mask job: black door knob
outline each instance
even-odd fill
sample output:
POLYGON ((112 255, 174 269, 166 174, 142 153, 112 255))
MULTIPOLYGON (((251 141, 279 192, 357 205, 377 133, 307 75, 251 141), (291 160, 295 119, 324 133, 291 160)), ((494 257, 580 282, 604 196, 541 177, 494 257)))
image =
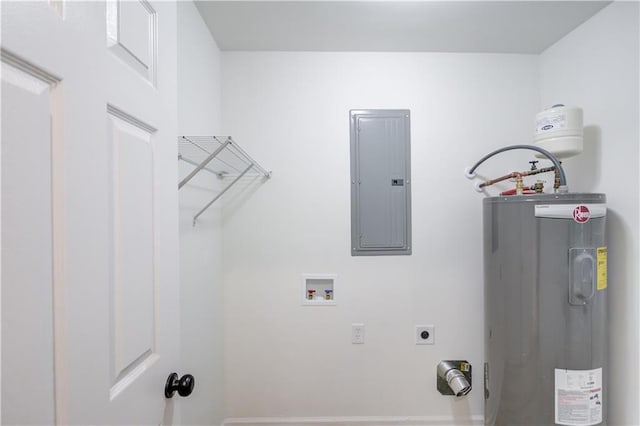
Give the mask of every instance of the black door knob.
POLYGON ((179 378, 177 373, 174 372, 169 375, 166 382, 165 387, 164 393, 166 398, 172 398, 176 390, 180 396, 184 397, 189 396, 192 392, 195 385, 195 381, 194 377, 190 374, 186 374, 179 378))

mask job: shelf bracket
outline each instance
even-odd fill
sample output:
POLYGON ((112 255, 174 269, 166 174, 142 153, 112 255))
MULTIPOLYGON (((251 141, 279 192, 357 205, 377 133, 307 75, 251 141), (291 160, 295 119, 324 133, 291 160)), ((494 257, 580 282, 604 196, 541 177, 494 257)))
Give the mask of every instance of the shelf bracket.
POLYGON ((233 186, 246 175, 263 178, 263 182, 271 177, 271 172, 266 171, 254 160, 235 142, 231 136, 180 136, 179 141, 179 149, 178 159, 196 167, 183 179, 178 184, 179 189, 183 187, 201 171, 206 171, 216 176, 227 185, 217 193, 214 198, 195 214, 193 218, 193 225, 195 226, 197 219, 215 202, 219 199, 233 186))
POLYGON ((208 164, 221 152, 231 143, 231 138, 227 138, 227 140, 223 143, 212 153, 201 163, 187 176, 179 183, 178 188, 181 188, 187 183, 208 164))
POLYGON ((193 226, 195 226, 197 218, 216 201, 229 189, 249 171, 249 170, 255 165, 251 164, 238 176, 228 185, 219 193, 217 194, 215 198, 208 203, 194 216, 193 221, 193 226))

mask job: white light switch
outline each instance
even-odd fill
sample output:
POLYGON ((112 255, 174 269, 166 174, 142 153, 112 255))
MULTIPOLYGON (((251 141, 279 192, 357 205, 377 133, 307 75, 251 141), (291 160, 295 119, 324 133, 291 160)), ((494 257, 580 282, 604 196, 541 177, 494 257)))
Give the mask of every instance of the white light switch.
POLYGON ((361 323, 357 324, 353 323, 355 324, 352 324, 352 344, 364 344, 365 330, 365 325, 361 323))

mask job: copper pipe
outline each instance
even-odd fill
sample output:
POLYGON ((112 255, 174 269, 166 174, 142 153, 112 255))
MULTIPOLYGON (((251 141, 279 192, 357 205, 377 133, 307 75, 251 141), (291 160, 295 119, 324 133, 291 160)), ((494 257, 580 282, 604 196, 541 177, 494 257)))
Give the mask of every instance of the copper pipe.
POLYGON ((557 169, 560 179, 560 190, 565 193, 568 192, 566 177, 566 175, 559 161, 549 152, 541 148, 531 145, 513 145, 498 149, 486 155, 482 158, 473 166, 468 171, 468 175, 473 175, 474 171, 484 162, 494 156, 507 151, 519 149, 526 149, 535 151, 540 153, 550 160, 557 169))
POLYGON ((535 170, 531 170, 520 172, 512 172, 509 174, 490 180, 486 181, 479 185, 480 189, 494 184, 511 178, 515 178, 529 176, 553 171, 556 172, 556 177, 559 177, 554 165, 550 167, 542 168, 535 170))
POLYGON ((490 180, 486 181, 479 185, 480 188, 486 187, 505 180, 512 178, 517 178, 518 175, 522 176, 522 174, 518 172, 512 172, 512 173, 490 180))

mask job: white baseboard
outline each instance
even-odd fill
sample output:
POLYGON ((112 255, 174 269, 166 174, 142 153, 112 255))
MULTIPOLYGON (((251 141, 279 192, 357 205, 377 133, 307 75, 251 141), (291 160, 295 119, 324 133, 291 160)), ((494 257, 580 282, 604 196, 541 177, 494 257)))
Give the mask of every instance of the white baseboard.
POLYGON ((232 425, 273 426, 293 426, 297 425, 314 426, 429 426, 442 426, 483 425, 484 421, 483 416, 473 416, 462 419, 457 419, 450 416, 395 416, 391 417, 381 416, 348 416, 346 417, 265 417, 243 418, 228 418, 223 421, 223 426, 232 425))

